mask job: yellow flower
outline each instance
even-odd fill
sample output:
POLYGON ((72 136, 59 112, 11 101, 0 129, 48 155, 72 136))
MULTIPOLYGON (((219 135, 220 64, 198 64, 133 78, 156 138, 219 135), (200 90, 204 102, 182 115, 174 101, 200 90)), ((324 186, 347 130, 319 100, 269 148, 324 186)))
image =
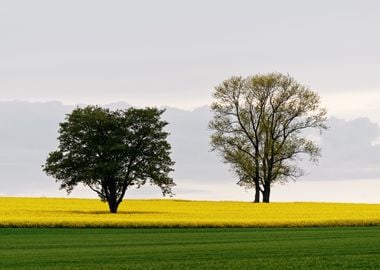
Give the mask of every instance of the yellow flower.
POLYGON ((107 205, 96 199, 33 198, 20 198, 2 197, 0 201, 0 227, 131 227, 293 227, 316 226, 349 226, 380 225, 380 204, 310 203, 282 203, 256 204, 248 202, 231 202, 168 200, 125 200, 120 206, 118 214, 109 214, 107 205))

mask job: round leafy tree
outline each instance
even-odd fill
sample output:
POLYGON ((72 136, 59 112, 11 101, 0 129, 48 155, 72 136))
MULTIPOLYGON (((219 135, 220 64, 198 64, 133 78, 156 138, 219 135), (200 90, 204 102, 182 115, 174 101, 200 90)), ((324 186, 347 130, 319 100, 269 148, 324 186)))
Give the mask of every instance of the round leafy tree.
POLYGON ((57 182, 61 183, 61 189, 65 189, 69 194, 75 186, 81 183, 97 193, 101 200, 108 202, 110 213, 116 213, 119 205, 122 201, 128 188, 134 186, 138 188, 147 183, 160 187, 164 196, 172 194, 171 189, 175 184, 169 175, 174 164, 170 157, 171 146, 167 141, 168 133, 163 130, 168 123, 160 119, 164 111, 153 108, 118 110, 114 111, 96 106, 88 106, 84 108, 77 108, 67 115, 64 122, 60 123, 59 136, 59 145, 57 150, 50 153, 43 168, 47 175, 55 177, 57 182))

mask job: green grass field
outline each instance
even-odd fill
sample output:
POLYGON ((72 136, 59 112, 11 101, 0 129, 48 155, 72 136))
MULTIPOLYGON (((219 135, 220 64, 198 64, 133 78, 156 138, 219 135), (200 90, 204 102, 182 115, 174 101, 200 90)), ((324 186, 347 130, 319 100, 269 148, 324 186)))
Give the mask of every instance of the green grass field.
POLYGON ((380 227, 344 227, 342 228, 309 228, 287 229, 104 229, 26 229, 5 228, 0 229, 0 269, 139 269, 143 270, 154 269, 380 269, 380 227))

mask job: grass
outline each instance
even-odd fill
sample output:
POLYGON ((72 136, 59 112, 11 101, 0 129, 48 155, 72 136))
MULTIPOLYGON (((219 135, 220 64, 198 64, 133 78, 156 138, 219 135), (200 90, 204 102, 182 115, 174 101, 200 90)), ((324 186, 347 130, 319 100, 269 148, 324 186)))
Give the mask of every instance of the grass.
POLYGON ((222 202, 200 201, 168 200, 127 200, 122 203, 117 214, 110 214, 106 204, 94 199, 30 198, 0 198, 0 227, 68 227, 83 228, 87 227, 114 228, 120 227, 124 228, 133 227, 156 228, 181 227, 185 228, 204 227, 294 227, 359 226, 380 225, 380 204, 350 204, 328 203, 283 203, 255 204, 248 202, 222 202))
POLYGON ((256 269, 380 269, 380 227, 353 227, 347 228, 335 227, 333 228, 308 228, 262 229, 233 228, 209 229, 52 229, 48 228, 32 229, 4 228, 0 230, 0 269, 6 270, 13 269, 45 270, 50 269, 145 269, 256 269))

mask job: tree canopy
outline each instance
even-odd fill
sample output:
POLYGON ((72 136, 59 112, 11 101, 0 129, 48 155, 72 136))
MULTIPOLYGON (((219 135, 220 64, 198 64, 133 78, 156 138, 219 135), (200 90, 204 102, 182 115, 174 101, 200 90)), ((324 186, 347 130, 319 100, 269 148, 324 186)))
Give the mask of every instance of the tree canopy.
POLYGON ((160 119, 164 111, 153 108, 146 108, 142 109, 132 108, 114 111, 96 106, 88 106, 83 108, 76 108, 67 116, 64 122, 60 123, 58 149, 49 154, 43 169, 48 175, 55 177, 57 182, 61 183, 60 187, 70 193, 80 182, 97 193, 101 200, 108 202, 110 212, 116 213, 119 205, 122 201, 128 188, 134 186, 138 188, 147 183, 160 187, 164 196, 172 194, 171 188, 176 185, 169 176, 174 164, 170 157, 171 146, 167 141, 168 133, 163 130, 168 123, 160 119))
POLYGON ((255 188, 255 202, 259 202, 261 193, 265 202, 269 202, 271 188, 274 183, 298 178, 303 173, 296 161, 304 154, 308 155, 312 161, 316 162, 320 154, 320 149, 313 140, 306 136, 304 131, 308 129, 316 129, 320 131, 327 128, 326 123, 326 110, 320 106, 320 98, 318 94, 307 87, 299 83, 292 77, 278 73, 270 73, 270 74, 250 76, 246 78, 240 77, 232 77, 226 80, 216 87, 213 95, 215 100, 212 106, 214 116, 209 125, 213 133, 211 137, 212 149, 218 151, 225 162, 230 164, 232 169, 239 178, 238 184, 250 188, 255 188))

